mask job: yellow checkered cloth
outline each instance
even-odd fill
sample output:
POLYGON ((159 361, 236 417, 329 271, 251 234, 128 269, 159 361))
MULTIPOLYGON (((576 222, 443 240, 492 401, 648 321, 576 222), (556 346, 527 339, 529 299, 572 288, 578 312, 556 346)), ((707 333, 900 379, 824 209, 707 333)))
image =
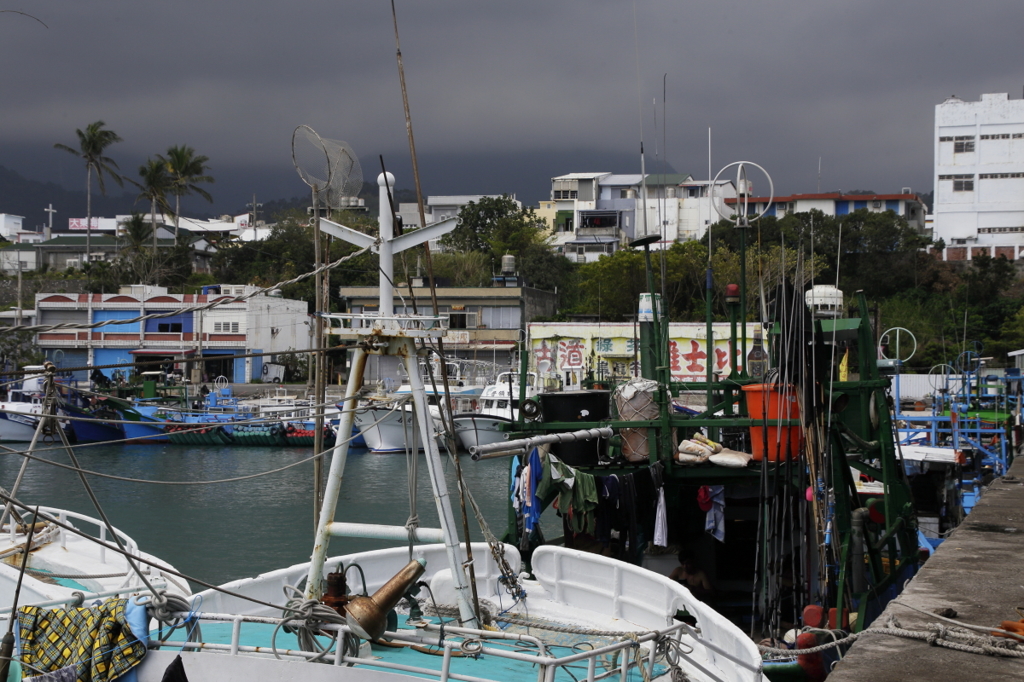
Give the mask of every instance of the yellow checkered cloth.
MULTIPOLYGON (((127 599, 109 600, 98 607, 48 610, 37 607, 20 607, 18 616, 22 661, 37 669, 49 672, 70 665, 76 665, 78 682, 108 682, 122 675, 140 662, 146 653, 146 647, 132 633, 125 615, 127 599)), ((37 674, 25 665, 23 675, 37 674)))

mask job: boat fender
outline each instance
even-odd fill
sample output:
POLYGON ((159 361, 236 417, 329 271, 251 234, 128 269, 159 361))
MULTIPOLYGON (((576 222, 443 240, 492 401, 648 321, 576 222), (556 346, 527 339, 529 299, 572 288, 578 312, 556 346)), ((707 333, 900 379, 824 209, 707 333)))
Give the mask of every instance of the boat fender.
POLYGON ((292 425, 290 425, 286 428, 287 433, 292 434, 296 432, 296 428, 292 425))

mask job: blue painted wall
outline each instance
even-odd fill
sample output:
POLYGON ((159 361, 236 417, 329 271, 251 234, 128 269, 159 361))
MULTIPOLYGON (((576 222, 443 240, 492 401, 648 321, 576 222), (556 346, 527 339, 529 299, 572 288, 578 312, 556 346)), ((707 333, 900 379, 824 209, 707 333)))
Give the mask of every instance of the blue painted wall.
MULTIPOLYGON (((59 368, 78 367, 83 367, 88 365, 88 352, 84 349, 69 349, 62 350, 60 355, 56 350, 47 350, 46 355, 47 359, 54 362, 59 368)), ((71 373, 71 378, 75 379, 81 382, 88 380, 88 370, 81 370, 71 373)), ((60 376, 64 376, 68 373, 60 372, 60 376)))
POLYGON ((837 216, 842 215, 846 215, 850 213, 850 202, 846 201, 836 201, 835 206, 835 213, 837 216))
MULTIPOLYGON (((160 332, 159 325, 173 324, 177 323, 182 325, 181 330, 184 333, 190 333, 194 330, 193 323, 193 317, 192 313, 185 313, 162 318, 153 319, 145 321, 145 332, 150 333, 156 333, 160 332)), ((152 313, 161 313, 170 311, 150 310, 146 310, 147 314, 152 313)))
POLYGON ((899 200, 886 200, 886 210, 891 210, 899 214, 899 200))
POLYGON ((854 204, 854 210, 866 209, 867 207, 867 201, 855 201, 854 204))
MULTIPOLYGON (((256 379, 267 380, 262 374, 264 362, 264 357, 254 357, 252 360, 252 378, 256 379)), ((252 349, 250 352, 254 354, 263 353, 262 349, 252 349)))
MULTIPOLYGON (((131 348, 120 348, 116 349, 95 349, 94 354, 94 365, 103 365, 121 363, 130 363, 134 362, 133 357, 130 353, 131 348)), ((112 378, 115 369, 102 369, 101 372, 109 378, 112 378)), ((132 372, 132 366, 121 368, 126 377, 132 372)))
MULTIPOLYGON (((134 318, 139 316, 139 310, 93 310, 93 322, 97 322, 111 320, 125 320, 134 318)), ((136 322, 131 324, 125 324, 109 325, 97 329, 97 331, 108 333, 140 333, 140 323, 136 322)))

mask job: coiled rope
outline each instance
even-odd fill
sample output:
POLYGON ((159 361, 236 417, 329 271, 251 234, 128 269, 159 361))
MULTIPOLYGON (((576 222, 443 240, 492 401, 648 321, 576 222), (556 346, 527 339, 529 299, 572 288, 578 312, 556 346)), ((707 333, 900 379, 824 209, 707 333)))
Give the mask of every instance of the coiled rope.
MULTIPOLYGON (((295 635, 301 650, 317 654, 309 661, 319 661, 332 650, 332 644, 337 643, 338 631, 325 631, 320 627, 325 624, 345 624, 345 618, 332 608, 323 604, 315 599, 305 599, 303 591, 294 586, 286 585, 283 589, 287 599, 283 616, 274 629, 271 640, 271 649, 276 659, 281 660, 277 650, 276 639, 278 633, 282 628, 287 633, 295 635), (329 636, 332 642, 325 646, 317 639, 318 635, 329 636), (293 623, 297 620, 303 621, 299 626, 293 623)), ((358 638, 345 632, 343 642, 339 644, 344 647, 343 655, 357 655, 359 645, 358 638)))

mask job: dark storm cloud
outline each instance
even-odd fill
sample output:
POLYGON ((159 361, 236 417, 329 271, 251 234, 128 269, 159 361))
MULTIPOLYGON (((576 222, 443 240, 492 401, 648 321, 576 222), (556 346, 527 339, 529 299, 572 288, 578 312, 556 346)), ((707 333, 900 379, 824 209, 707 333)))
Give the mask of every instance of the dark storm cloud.
MULTIPOLYGON (((635 4, 621 1, 397 2, 403 54, 425 189, 433 193, 515 192, 536 202, 553 174, 590 170, 638 172, 641 125, 650 163, 656 151, 679 171, 707 176, 707 129, 711 127, 714 171, 731 160, 748 159, 768 167, 782 193, 814 191, 822 157, 822 189, 930 190, 934 106, 951 94, 975 100, 984 92, 1021 92, 1017 41, 1019 2, 998 0, 967 6, 947 0, 812 2, 808 0, 681 2, 638 0, 635 4), (662 75, 667 74, 667 134, 662 138, 662 75)), ((363 158, 367 178, 377 175, 381 153, 404 187, 411 187, 389 2, 88 2, 64 0, 13 7, 40 17, 50 28, 13 13, 0 14, 0 47, 3 124, 0 128, 0 163, 33 178, 80 187, 81 170, 73 158, 52 149, 53 142, 73 143, 74 129, 101 118, 126 140, 110 152, 128 170, 172 144, 189 144, 212 159, 218 210, 234 210, 252 190, 271 198, 305 191, 291 167, 289 144, 293 127, 306 122, 326 137, 347 140, 363 158)))

